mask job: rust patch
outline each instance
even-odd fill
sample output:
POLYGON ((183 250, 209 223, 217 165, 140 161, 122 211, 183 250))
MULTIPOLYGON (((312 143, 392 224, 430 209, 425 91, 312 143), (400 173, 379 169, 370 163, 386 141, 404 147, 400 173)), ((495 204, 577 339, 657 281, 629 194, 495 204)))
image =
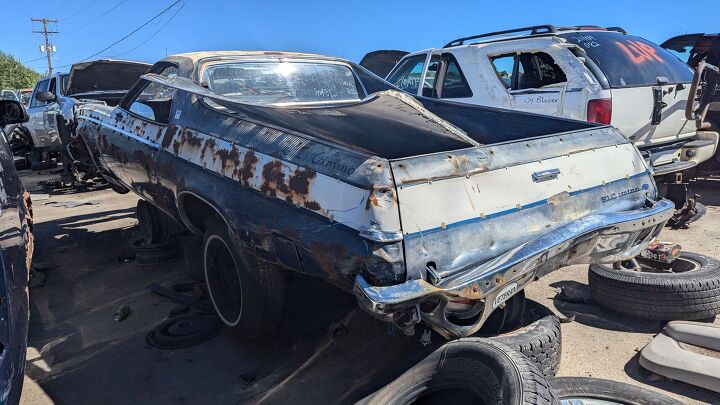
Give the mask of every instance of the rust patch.
POLYGON ((165 132, 162 142, 162 146, 165 150, 166 149, 171 145, 172 140, 176 134, 179 128, 175 125, 170 125, 165 132))
POLYGON ((250 179, 252 179, 254 175, 255 169, 258 159, 255 154, 252 150, 248 150, 245 154, 242 165, 239 169, 236 169, 240 179, 241 183, 245 186, 249 186, 250 179))
POLYGON ((201 150, 200 159, 204 159, 205 156, 208 149, 212 152, 214 152, 216 144, 216 142, 215 138, 211 137, 209 137, 204 141, 203 146, 201 150))
POLYGON ((308 169, 302 169, 298 168, 293 175, 289 180, 289 187, 292 191, 301 195, 306 195, 309 193, 309 189, 311 181, 316 178, 316 172, 312 170, 308 169))
POLYGON ((282 162, 275 160, 264 165, 262 173, 263 178, 263 182, 261 186, 261 191, 265 194, 273 197, 277 196, 278 191, 284 194, 286 194, 289 190, 285 182, 285 176, 282 170, 282 162))
POLYGON ((309 209, 314 211, 318 211, 321 210, 321 206, 315 201, 305 201, 304 204, 305 207, 309 209))

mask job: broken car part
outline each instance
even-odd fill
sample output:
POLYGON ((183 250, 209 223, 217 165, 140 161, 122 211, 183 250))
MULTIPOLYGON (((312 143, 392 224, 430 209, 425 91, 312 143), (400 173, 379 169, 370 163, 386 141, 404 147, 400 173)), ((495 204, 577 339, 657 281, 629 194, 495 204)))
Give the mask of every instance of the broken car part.
POLYGON ((202 257, 209 293, 223 322, 254 335, 276 323, 281 310, 285 271, 297 271, 322 278, 357 295, 360 306, 384 321, 395 321, 405 333, 413 333, 414 324, 422 320, 446 337, 463 337, 478 331, 491 315, 530 282, 555 269, 575 263, 610 263, 635 257, 654 238, 672 214, 674 204, 658 197, 649 168, 634 146, 611 127, 551 117, 409 96, 357 65, 335 58, 304 54, 227 51, 172 55, 153 65, 117 107, 85 104, 78 108, 76 133, 108 182, 129 189, 203 239, 202 257), (259 82, 251 79, 260 73, 275 80, 259 82))
POLYGON ((720 326, 712 324, 693 322, 672 321, 668 323, 660 334, 654 337, 652 341, 642 349, 639 361, 643 367, 657 374, 717 392, 720 392, 720 326))
POLYGON ((621 262, 618 269, 608 265, 592 264, 589 271, 589 283, 593 299, 604 307, 621 313, 646 319, 671 320, 695 320, 713 317, 720 312, 720 261, 712 257, 683 251, 672 263, 662 263, 657 261, 641 260, 631 267, 621 262))
POLYGON ((407 405, 417 403, 427 403, 490 404, 498 402, 501 397, 504 403, 524 405, 554 405, 558 403, 557 398, 550 388, 548 381, 524 355, 507 346, 492 339, 466 338, 449 342, 442 346, 389 384, 371 395, 357 402, 362 405, 407 405))

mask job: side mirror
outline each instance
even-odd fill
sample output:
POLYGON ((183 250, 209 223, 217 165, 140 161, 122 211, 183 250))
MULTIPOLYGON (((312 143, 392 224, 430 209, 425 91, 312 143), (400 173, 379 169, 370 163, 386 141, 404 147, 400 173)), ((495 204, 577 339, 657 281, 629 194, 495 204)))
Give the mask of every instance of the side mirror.
POLYGON ((38 101, 45 102, 51 102, 56 100, 56 97, 50 92, 45 91, 37 93, 36 98, 38 101))
POLYGON ((13 100, 0 100, 0 128, 12 124, 18 124, 26 122, 29 120, 29 116, 20 102, 13 100))

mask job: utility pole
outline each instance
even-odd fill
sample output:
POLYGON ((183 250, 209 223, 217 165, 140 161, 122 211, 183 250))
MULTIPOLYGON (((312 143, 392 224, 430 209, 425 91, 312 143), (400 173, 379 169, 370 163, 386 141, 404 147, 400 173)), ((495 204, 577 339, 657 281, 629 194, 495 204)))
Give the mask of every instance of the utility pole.
POLYGON ((41 44, 41 52, 45 52, 47 57, 48 70, 48 74, 51 76, 53 73, 52 67, 51 56, 55 51, 55 46, 49 42, 49 34, 59 34, 59 31, 53 30, 48 31, 48 23, 56 23, 59 21, 45 18, 39 19, 35 18, 31 18, 31 22, 41 22, 43 26, 42 31, 33 30, 32 33, 39 33, 44 34, 45 43, 44 48, 41 44))

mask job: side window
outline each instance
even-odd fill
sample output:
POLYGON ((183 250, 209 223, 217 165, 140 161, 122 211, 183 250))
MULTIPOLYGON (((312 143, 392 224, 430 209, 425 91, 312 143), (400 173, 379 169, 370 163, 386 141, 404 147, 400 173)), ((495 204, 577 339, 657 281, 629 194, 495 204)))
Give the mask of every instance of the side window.
POLYGON ((451 54, 444 54, 443 57, 447 64, 445 75, 443 81, 441 96, 443 99, 450 98, 461 98, 472 97, 473 94, 467 81, 455 57, 451 54))
POLYGON ((48 91, 54 95, 57 95, 56 88, 56 79, 53 77, 50 81, 49 88, 48 86, 48 91))
POLYGON ((37 94, 41 92, 48 91, 48 86, 50 82, 49 78, 41 81, 39 81, 36 85, 35 89, 33 93, 31 102, 30 107, 38 107, 44 105, 48 103, 37 100, 37 94))
POLYGON ((423 85, 422 95, 428 97, 436 97, 435 84, 437 76, 439 72, 440 66, 440 55, 432 55, 427 68, 423 85))
POLYGON ((426 57, 424 54, 410 57, 401 61, 399 66, 389 75, 387 80, 394 85, 402 90, 406 91, 413 94, 417 94, 419 89, 423 69, 426 57))
POLYGON ((534 53, 522 53, 517 56, 519 62, 516 89, 535 89, 566 82, 567 79, 565 74, 549 54, 540 52, 534 53))
MULTIPOLYGON (((146 119, 163 124, 169 123, 170 113, 174 89, 167 87, 155 82, 144 81, 146 84, 140 93, 122 106, 132 113, 146 119)), ((177 67, 173 66, 168 66, 159 72, 160 75, 167 77, 173 77, 177 75, 177 67)))
POLYGON ((495 69, 496 75, 506 88, 510 90, 537 89, 566 82, 567 78, 565 74, 549 54, 542 52, 536 52, 532 53, 520 53, 516 55, 508 54, 491 57, 490 59, 495 69))
POLYGON ((491 62, 493 65, 496 74, 498 78, 507 89, 512 89, 512 84, 514 71, 515 59, 515 54, 508 54, 504 55, 495 56, 490 58, 491 62))

